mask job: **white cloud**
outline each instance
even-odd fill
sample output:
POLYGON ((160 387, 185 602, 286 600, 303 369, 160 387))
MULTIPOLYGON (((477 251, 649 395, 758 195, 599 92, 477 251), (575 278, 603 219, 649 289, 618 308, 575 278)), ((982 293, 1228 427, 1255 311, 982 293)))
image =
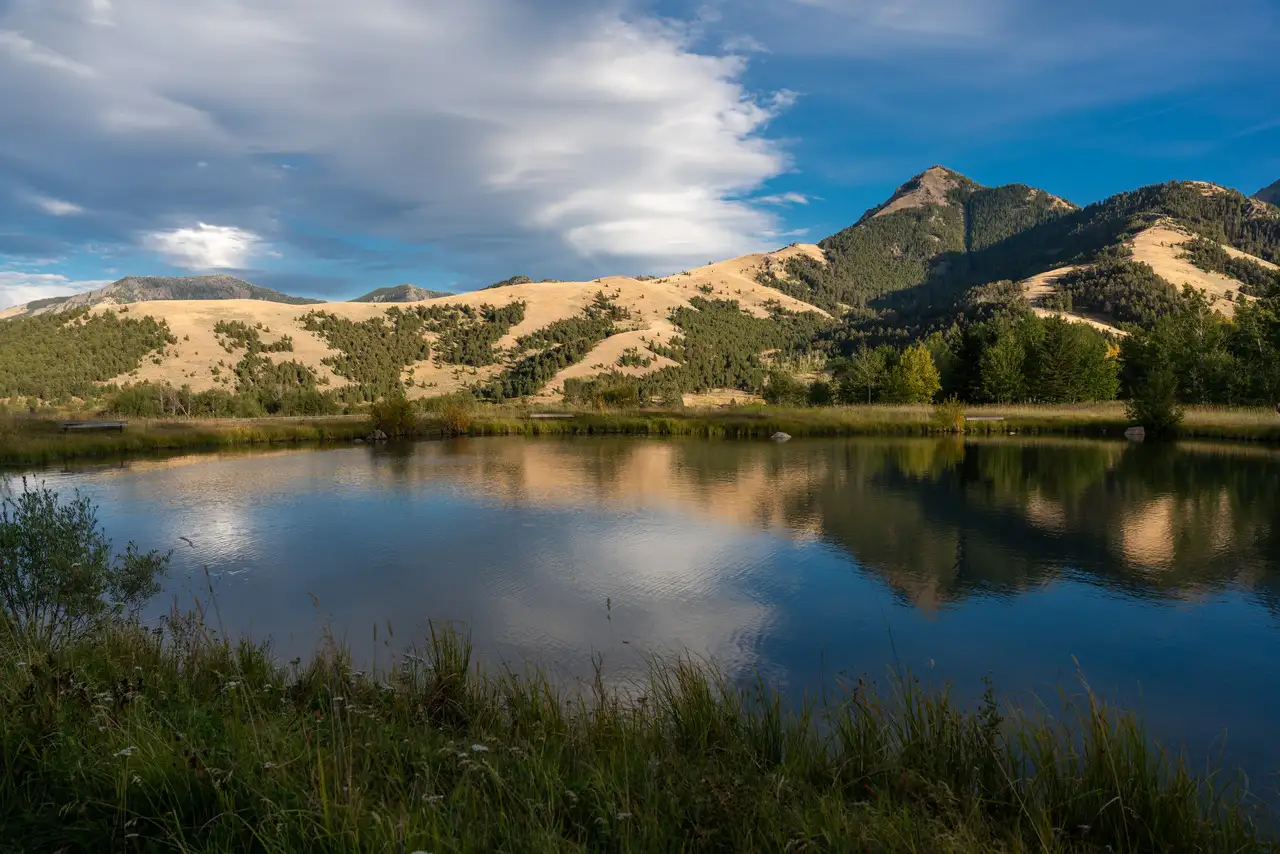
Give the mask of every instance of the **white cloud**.
POLYGON ((723 50, 729 53, 739 54, 754 53, 769 53, 768 47, 749 34, 737 34, 726 39, 723 44, 723 50))
POLYGON ((85 210, 80 206, 67 201, 45 196, 35 195, 32 200, 39 209, 52 216, 65 216, 82 214, 85 210))
POLYGON ((142 243, 144 247, 158 253, 175 266, 193 270, 204 270, 220 268, 241 268, 246 266, 248 261, 265 250, 260 237, 253 233, 239 228, 198 223, 196 227, 153 232, 143 236, 142 243))
POLYGON ((34 300, 58 296, 65 296, 99 288, 111 283, 110 280, 94 281, 73 281, 62 275, 54 274, 41 274, 18 271, 0 271, 0 310, 34 300))
MULTIPOLYGON (((0 99, 12 104, 39 97, 44 108, 0 118, 0 152, 53 169, 84 163, 74 180, 93 184, 86 196, 110 197, 152 231, 184 212, 215 223, 231 221, 274 240, 272 226, 298 216, 328 232, 367 234, 470 251, 480 264, 544 262, 572 272, 580 257, 640 259, 656 269, 761 249, 778 226, 774 215, 743 198, 790 166, 784 151, 763 134, 772 118, 794 100, 790 93, 750 93, 740 79, 747 66, 742 56, 697 54, 692 47, 701 20, 684 27, 632 15, 618 0, 605 4, 571 0, 535 5, 513 0, 365 0, 282 0, 267 5, 249 0, 117 0, 91 7, 114 24, 108 29, 56 11, 57 4, 19 3, 0 13, 0 26, 23 31, 26 54, 62 58, 97 75, 73 81, 44 72, 0 78, 0 99), (286 183, 262 177, 284 158, 297 166, 286 183), (190 162, 216 162, 219 168, 190 172, 190 162), (39 140, 57 138, 53 151, 40 151, 39 140)), ((188 261, 211 262, 243 249, 188 251, 188 261)))
POLYGON ((759 204, 780 205, 807 205, 810 201, 809 197, 801 193, 795 192, 784 192, 786 193, 768 195, 754 198, 754 201, 759 204))
POLYGON ((55 51, 36 43, 19 32, 0 28, 0 50, 17 61, 81 77, 90 78, 96 76, 96 72, 90 67, 67 57, 55 51))

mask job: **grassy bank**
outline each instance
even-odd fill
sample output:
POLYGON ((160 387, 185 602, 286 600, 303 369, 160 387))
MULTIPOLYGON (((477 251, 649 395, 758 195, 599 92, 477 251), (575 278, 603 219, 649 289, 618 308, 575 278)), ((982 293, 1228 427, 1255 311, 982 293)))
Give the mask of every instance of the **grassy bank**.
MULTIPOLYGON (((467 413, 460 428, 470 435, 627 435, 746 439, 765 439, 780 431, 796 438, 854 436, 920 436, 954 430, 951 423, 933 406, 888 405, 791 409, 760 406, 662 411, 654 410, 603 412, 569 408, 554 409, 572 418, 531 418, 534 413, 554 410, 513 405, 481 406, 467 413)), ((61 434, 57 420, 0 415, 0 465, 39 465, 64 460, 160 451, 213 449, 238 446, 302 443, 348 442, 372 430, 369 418, 355 415, 306 418, 265 418, 245 420, 133 420, 123 433, 61 434)), ((1004 419, 966 422, 963 430, 970 435, 1041 435, 1119 437, 1130 424, 1120 403, 1067 406, 984 406, 964 408, 964 415, 1004 419)), ((1181 439, 1199 438, 1280 444, 1280 418, 1272 410, 1190 407, 1176 435, 1181 439)), ((419 420, 416 436, 433 437, 445 433, 445 423, 429 414, 419 420)))
POLYGON ((39 465, 79 458, 95 458, 173 450, 208 450, 241 446, 337 442, 345 442, 367 434, 370 429, 368 419, 361 417, 269 418, 246 420, 132 420, 123 432, 105 431, 62 433, 56 420, 0 416, 0 466, 39 465))
MULTIPOLYGON (((469 432, 475 435, 600 435, 617 434, 702 437, 707 438, 766 438, 780 431, 795 437, 878 436, 919 436, 953 431, 952 424, 932 406, 879 405, 790 409, 764 406, 747 406, 705 410, 616 412, 560 411, 573 413, 572 419, 530 419, 527 412, 497 407, 477 410, 469 432)), ((1121 403, 1066 406, 965 406, 964 415, 1002 420, 965 422, 964 433, 972 435, 1000 435, 1011 434, 1120 437, 1131 424, 1121 403)), ((1178 438, 1207 438, 1280 443, 1280 418, 1271 410, 1191 407, 1177 433, 1178 438)))
POLYGON ((0 630, 0 850, 265 852, 566 851, 1260 852, 1280 850, 1262 839, 1245 793, 1191 773, 1154 749, 1138 723, 1086 698, 1057 720, 1000 704, 992 695, 976 712, 962 712, 943 694, 924 694, 913 680, 896 681, 883 699, 858 682, 818 705, 790 711, 768 686, 742 691, 690 659, 656 662, 638 700, 624 702, 599 680, 593 689, 570 700, 537 674, 486 675, 470 665, 467 641, 453 631, 440 631, 421 652, 378 674, 353 671, 340 651, 329 647, 307 665, 277 666, 262 647, 219 640, 189 617, 156 632, 120 624, 50 652, 0 630))

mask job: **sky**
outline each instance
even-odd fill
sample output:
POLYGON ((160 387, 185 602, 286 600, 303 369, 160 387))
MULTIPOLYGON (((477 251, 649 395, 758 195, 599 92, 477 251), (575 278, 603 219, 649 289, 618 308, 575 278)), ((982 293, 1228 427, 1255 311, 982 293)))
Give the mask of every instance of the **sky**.
POLYGON ((122 276, 227 273, 299 295, 343 300, 394 283, 460 292, 515 275, 580 281, 608 274, 660 274, 797 241, 814 242, 851 223, 913 175, 940 163, 987 185, 1022 182, 1084 204, 1139 185, 1174 179, 1209 180, 1250 193, 1280 178, 1279 4, 1274 0, 882 0, 199 0, 0 0, 0 307, 98 287, 122 276))

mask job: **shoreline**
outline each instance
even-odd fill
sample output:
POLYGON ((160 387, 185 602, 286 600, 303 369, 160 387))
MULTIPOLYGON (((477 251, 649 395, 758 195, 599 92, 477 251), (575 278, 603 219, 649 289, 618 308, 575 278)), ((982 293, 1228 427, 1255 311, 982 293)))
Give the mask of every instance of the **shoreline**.
MULTIPOLYGON (((1129 423, 1118 405, 979 407, 967 409, 969 415, 1004 419, 966 422, 962 433, 940 423, 932 406, 872 406, 796 409, 750 406, 705 410, 648 410, 613 412, 559 410, 572 417, 534 419, 528 407, 495 407, 475 410, 466 429, 451 435, 437 419, 423 418, 410 438, 429 439, 455 435, 486 436, 680 436, 709 439, 765 440, 780 431, 794 438, 973 436, 1094 438, 1120 441, 1129 423)), ((36 466, 78 459, 97 459, 170 451, 196 451, 238 447, 342 444, 365 438, 375 427, 367 415, 241 419, 151 419, 132 421, 124 431, 70 435, 59 432, 56 419, 9 416, 0 421, 0 467, 36 466)), ((1216 440, 1252 445, 1280 445, 1280 417, 1266 410, 1189 408, 1174 440, 1216 440)))

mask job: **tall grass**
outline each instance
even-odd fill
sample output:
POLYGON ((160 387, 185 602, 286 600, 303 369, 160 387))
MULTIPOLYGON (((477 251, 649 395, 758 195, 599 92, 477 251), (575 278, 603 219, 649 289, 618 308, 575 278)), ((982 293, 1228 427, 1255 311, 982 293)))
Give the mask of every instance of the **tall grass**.
POLYGON ((95 458, 181 449, 214 449, 240 446, 335 442, 349 441, 370 431, 369 420, 362 418, 277 418, 240 421, 162 420, 131 421, 123 432, 62 433, 56 421, 0 416, 0 465, 38 465, 75 458, 95 458))
MULTIPOLYGON (((958 431, 976 435, 1072 435, 1120 438, 1130 425, 1121 403, 1048 406, 879 405, 805 408, 743 406, 709 410, 654 411, 650 410, 602 412, 567 408, 560 410, 575 416, 567 419, 530 419, 526 410, 496 407, 478 410, 469 431, 474 435, 598 435, 617 434, 727 438, 767 438, 779 430, 795 437, 874 436, 915 436, 958 431), (1001 421, 960 421, 965 416, 999 416, 1001 421)), ((1187 418, 1177 431, 1178 438, 1213 438, 1280 443, 1280 418, 1273 411, 1189 407, 1187 418)))
POLYGON ((1090 694, 1058 716, 1001 704, 990 690, 978 711, 965 713, 944 693, 928 693, 910 676, 893 681, 883 697, 862 681, 797 709, 762 681, 741 689, 708 664, 686 657, 652 661, 649 677, 628 700, 598 677, 585 692, 569 697, 536 671, 486 673, 472 663, 469 638, 451 627, 435 625, 424 647, 379 670, 360 672, 332 641, 308 663, 276 664, 267 647, 221 637, 196 617, 173 615, 159 631, 125 624, 62 650, 37 647, 0 628, 0 839, 0 850, 270 852, 618 851, 1255 852, 1278 850, 1261 837, 1244 790, 1194 775, 1155 747, 1135 720, 1108 709, 1090 694))
MULTIPOLYGON (((958 431, 973 435, 1044 435, 1120 437, 1129 425, 1122 403, 1045 406, 884 405, 804 408, 745 406, 712 409, 603 411, 569 407, 556 410, 573 416, 565 419, 534 419, 529 416, 546 407, 515 405, 477 405, 450 398, 446 405, 429 407, 413 431, 422 438, 450 435, 630 435, 746 439, 765 439, 780 431, 795 437, 882 436, 914 436, 958 431), (964 416, 1001 416, 1001 421, 959 421, 964 416)), ((163 450, 208 449, 265 444, 342 442, 361 437, 373 428, 366 416, 265 418, 246 420, 148 420, 131 422, 123 433, 61 434, 55 421, 0 414, 0 465, 37 465, 80 457, 103 457, 163 450)), ((1280 443, 1280 416, 1271 410, 1188 407, 1176 437, 1280 443)))

